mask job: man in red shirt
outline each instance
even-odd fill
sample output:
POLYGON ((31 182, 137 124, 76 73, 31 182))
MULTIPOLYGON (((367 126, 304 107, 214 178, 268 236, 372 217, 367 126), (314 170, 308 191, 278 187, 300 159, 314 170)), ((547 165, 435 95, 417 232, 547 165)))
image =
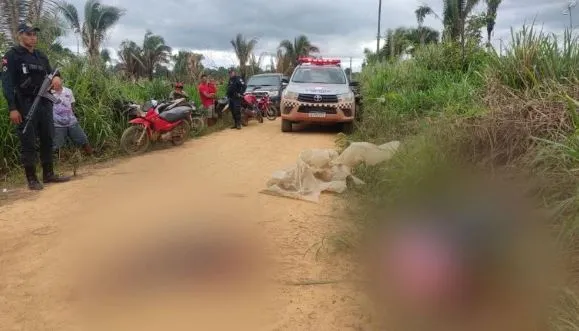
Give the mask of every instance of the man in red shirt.
POLYGON ((198 87, 200 97, 203 108, 208 112, 208 118, 213 119, 215 116, 214 106, 216 95, 217 90, 214 84, 208 82, 207 75, 203 74, 201 77, 201 82, 198 87))

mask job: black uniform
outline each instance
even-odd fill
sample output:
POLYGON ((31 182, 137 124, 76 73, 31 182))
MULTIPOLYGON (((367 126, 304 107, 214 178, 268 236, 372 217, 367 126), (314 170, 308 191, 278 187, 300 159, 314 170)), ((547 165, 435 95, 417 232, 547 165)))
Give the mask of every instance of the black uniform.
POLYGON ((235 125, 235 127, 240 128, 241 126, 241 102, 243 94, 245 91, 245 85, 244 80, 240 77, 238 75, 230 77, 227 90, 227 95, 229 99, 229 105, 235 125))
POLYGON ((2 60, 2 81, 3 93, 7 101, 10 111, 17 110, 23 119, 16 129, 21 145, 21 161, 31 188, 38 189, 42 188, 36 177, 36 166, 37 162, 36 147, 37 137, 40 142, 40 158, 43 168, 44 182, 59 182, 68 180, 55 176, 53 170, 53 141, 54 131, 52 102, 42 98, 25 134, 23 132, 28 112, 45 78, 52 70, 47 56, 37 50, 31 52, 22 46, 14 46, 4 56, 2 60))

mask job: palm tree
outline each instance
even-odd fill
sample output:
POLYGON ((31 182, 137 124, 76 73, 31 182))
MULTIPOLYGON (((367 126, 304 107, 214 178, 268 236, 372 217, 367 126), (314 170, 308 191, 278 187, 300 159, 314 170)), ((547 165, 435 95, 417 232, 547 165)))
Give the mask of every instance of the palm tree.
POLYGON ((491 38, 496 22, 496 20, 498 9, 502 1, 503 0, 484 0, 486 1, 487 9, 486 17, 487 23, 487 46, 490 47, 491 43, 491 38))
POLYGON ((48 24, 48 21, 53 21, 52 24, 58 25, 58 22, 54 22, 54 18, 51 14, 55 13, 55 7, 52 1, 38 0, 0 0, 0 31, 8 41, 17 42, 17 29, 20 22, 25 21, 35 24, 48 24))
MULTIPOLYGON (((415 14, 417 19, 419 31, 422 32, 423 25, 425 20, 426 16, 431 15, 434 13, 432 9, 428 6, 424 5, 422 5, 415 10, 415 14)), ((420 45, 424 45, 425 41, 421 32, 421 36, 420 45)))
POLYGON ((292 67, 292 59, 284 54, 284 52, 280 49, 278 49, 276 54, 275 63, 275 71, 279 73, 282 73, 288 75, 290 74, 292 67))
MULTIPOLYGON (((435 43, 438 43, 440 35, 438 31, 428 27, 424 27, 420 30, 415 28, 408 28, 400 27, 394 30, 388 30, 387 36, 385 39, 385 43, 379 54, 382 57, 389 59, 397 59, 405 53, 413 54, 417 47, 422 43, 423 45, 435 43)), ((368 63, 372 60, 375 55, 367 49, 365 52, 368 63)))
POLYGON ((76 35, 77 43, 77 55, 80 54, 80 45, 81 25, 80 20, 77 9, 72 3, 62 2, 58 4, 59 10, 64 18, 68 23, 70 27, 76 35))
POLYGON ((204 58, 202 54, 195 53, 186 51, 180 51, 175 55, 171 57, 174 63, 173 74, 173 78, 178 81, 189 82, 196 82, 200 77, 204 70, 202 63, 202 61, 204 58))
POLYGON ((137 78, 142 75, 143 71, 143 65, 139 57, 142 52, 142 50, 134 41, 126 40, 121 43, 118 51, 118 55, 120 60, 120 68, 126 76, 133 79, 137 78))
POLYGON ((445 27, 447 37, 454 41, 460 40, 464 45, 466 20, 474 8, 481 0, 444 0, 443 7, 444 7, 443 14, 443 23, 445 27))
POLYGON ((69 23, 72 28, 80 32, 82 41, 91 60, 98 60, 100 53, 100 49, 108 31, 117 23, 124 14, 124 10, 118 7, 101 4, 99 0, 87 0, 84 9, 84 22, 81 23, 76 9, 72 10, 73 5, 66 2, 61 2, 58 6, 63 16, 69 23))
POLYGON ((147 31, 144 38, 142 50, 142 54, 140 54, 141 62, 144 68, 143 68, 149 80, 153 80, 153 73, 157 65, 166 64, 169 62, 171 49, 170 47, 166 45, 163 37, 156 35, 154 35, 151 31, 147 31))
POLYGON ((319 48, 311 43, 307 36, 301 35, 296 37, 293 42, 289 40, 284 40, 280 42, 279 49, 281 49, 290 62, 294 68, 297 64, 299 56, 308 56, 314 53, 319 53, 319 48))
POLYGON ((255 37, 247 41, 242 34, 237 34, 236 38, 230 41, 231 45, 233 46, 235 53, 239 61, 240 73, 243 78, 247 78, 247 65, 250 60, 258 41, 255 37))

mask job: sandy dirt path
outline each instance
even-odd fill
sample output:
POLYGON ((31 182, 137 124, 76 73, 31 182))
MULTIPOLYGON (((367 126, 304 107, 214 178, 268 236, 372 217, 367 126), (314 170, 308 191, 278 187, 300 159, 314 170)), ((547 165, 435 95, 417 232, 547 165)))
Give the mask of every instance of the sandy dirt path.
MULTIPOLYGON (((262 124, 252 123, 241 131, 228 130, 188 142, 184 146, 165 149, 119 162, 103 169, 85 171, 80 178, 64 185, 50 186, 40 193, 0 207, 0 330, 106 330, 94 321, 104 322, 109 315, 93 315, 93 323, 86 324, 74 303, 73 287, 82 277, 73 277, 77 271, 96 270, 107 272, 95 262, 101 257, 122 255, 122 246, 146 237, 140 231, 148 228, 153 235, 171 227, 179 229, 183 222, 202 225, 206 221, 239 226, 256 236, 252 243, 264 243, 260 247, 270 258, 265 270, 272 270, 270 279, 285 280, 340 278, 349 268, 344 262, 329 259, 318 261, 305 253, 336 227, 337 220, 331 216, 336 199, 325 195, 319 205, 260 194, 271 173, 294 163, 299 152, 307 148, 333 148, 335 134, 305 132, 281 134, 279 120, 262 124)), ((180 299, 171 301, 158 293, 152 298, 134 300, 148 307, 118 306, 112 311, 133 317, 123 319, 123 324, 109 324, 108 330, 202 330, 367 330, 361 308, 355 303, 357 294, 346 284, 307 286, 271 285, 262 287, 266 295, 253 297, 244 295, 238 300, 208 290, 202 295, 192 290, 184 295, 183 289, 177 291, 180 299), (181 311, 181 323, 175 315, 169 319, 173 324, 169 328, 161 316, 164 308, 173 313, 181 311), (259 328, 252 322, 238 320, 239 316, 259 318, 259 328), (214 316, 207 310, 197 310, 195 303, 204 308, 213 307, 214 316), (212 307, 207 293, 219 298, 212 307), (249 307, 255 308, 254 315, 240 312, 249 307), (200 316, 206 317, 205 325, 197 324, 200 316), (198 299, 196 303, 188 301, 192 296, 198 299)))

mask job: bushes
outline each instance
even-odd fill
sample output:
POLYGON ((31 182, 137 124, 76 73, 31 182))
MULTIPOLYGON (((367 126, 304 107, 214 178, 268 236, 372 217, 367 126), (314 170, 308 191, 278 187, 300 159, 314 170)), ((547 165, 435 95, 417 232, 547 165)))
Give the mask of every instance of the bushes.
MULTIPOLYGON (((112 152, 116 151, 121 134, 127 125, 127 119, 119 108, 122 100, 131 100, 141 104, 152 98, 163 100, 167 98, 172 88, 171 82, 161 80, 143 81, 132 83, 122 79, 102 68, 95 66, 91 66, 81 59, 73 59, 61 68, 64 85, 72 89, 76 99, 76 114, 81 125, 85 130, 92 144, 98 148, 105 148, 112 152)), ((5 172, 19 165, 18 141, 13 128, 8 119, 6 102, 2 95, 0 99, 0 113, 5 115, 0 116, 0 157, 2 161, 0 165, 0 173, 5 172)), ((194 101, 199 105, 199 97, 195 87, 187 86, 187 91, 194 101)))
POLYGON ((359 131, 360 138, 372 141, 378 139, 383 139, 385 135, 392 139, 408 134, 415 134, 420 127, 416 125, 415 120, 443 115, 472 115, 480 113, 483 109, 482 104, 483 79, 479 72, 470 70, 465 73, 455 67, 438 65, 443 62, 445 51, 450 46, 429 46, 422 50, 418 50, 415 59, 392 63, 380 63, 366 67, 361 76, 362 84, 362 91, 365 102, 365 117, 361 126, 364 130, 359 131), (420 59, 430 59, 425 63, 420 59), (437 47, 443 51, 437 51, 437 47))
POLYGON ((423 190, 429 178, 443 178, 445 168, 451 179, 454 169, 449 166, 465 163, 486 171, 512 173, 525 179, 528 187, 544 203, 543 207, 554 212, 551 225, 558 231, 559 244, 570 254, 570 269, 575 275, 554 314, 553 329, 568 330, 563 325, 573 328, 579 326, 579 307, 577 303, 579 262, 579 198, 577 169, 579 165, 579 118, 577 114, 579 91, 576 86, 579 64, 579 50, 576 38, 567 31, 562 40, 525 26, 521 31, 512 33, 512 44, 503 56, 478 49, 469 49, 467 57, 469 65, 463 68, 457 47, 451 44, 429 45, 417 51, 413 59, 394 63, 380 63, 367 66, 361 76, 366 106, 363 121, 353 139, 383 143, 392 139, 404 140, 403 150, 387 165, 357 168, 356 173, 369 184, 355 192, 366 207, 394 203, 394 199, 423 190))

